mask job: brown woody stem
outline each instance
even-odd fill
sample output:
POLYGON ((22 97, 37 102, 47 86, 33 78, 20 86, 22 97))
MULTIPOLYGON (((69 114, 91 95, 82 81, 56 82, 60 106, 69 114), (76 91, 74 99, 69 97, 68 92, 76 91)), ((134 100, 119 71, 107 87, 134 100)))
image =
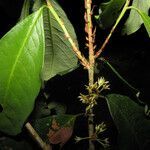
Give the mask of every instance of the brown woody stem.
MULTIPOLYGON (((90 66, 88 70, 89 80, 89 86, 93 85, 94 83, 94 66, 95 62, 94 53, 94 44, 93 46, 94 41, 93 36, 93 32, 92 17, 91 18, 92 14, 91 6, 92 4, 92 0, 85 0, 85 10, 86 8, 85 17, 85 30, 87 34, 88 43, 89 53, 89 62, 90 66)), ((93 115, 93 110, 92 107, 89 111, 88 123, 88 127, 89 137, 92 137, 94 133, 93 115)), ((94 144, 90 138, 89 141, 89 148, 90 150, 94 150, 95 149, 94 144)))

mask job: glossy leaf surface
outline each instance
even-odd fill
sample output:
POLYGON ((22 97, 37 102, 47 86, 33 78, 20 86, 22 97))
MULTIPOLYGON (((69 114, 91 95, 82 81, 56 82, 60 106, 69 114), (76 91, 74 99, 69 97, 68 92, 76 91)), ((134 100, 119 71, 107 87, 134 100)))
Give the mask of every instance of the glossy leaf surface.
POLYGON ((44 11, 40 10, 31 15, 11 29, 0 41, 0 105, 2 109, 0 113, 0 130, 6 133, 11 135, 15 135, 21 132, 21 129, 24 123, 28 116, 31 112, 34 106, 34 102, 39 91, 40 90, 41 82, 40 76, 43 62, 44 44, 44 37, 42 13, 44 11))

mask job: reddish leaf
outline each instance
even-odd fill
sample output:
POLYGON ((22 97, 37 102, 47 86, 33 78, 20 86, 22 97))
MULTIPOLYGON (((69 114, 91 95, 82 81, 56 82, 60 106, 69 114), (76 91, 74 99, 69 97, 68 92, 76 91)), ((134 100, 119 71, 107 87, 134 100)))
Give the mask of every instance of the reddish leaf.
POLYGON ((54 118, 52 122, 51 128, 48 133, 47 135, 50 142, 50 143, 55 144, 60 144, 61 147, 69 140, 71 136, 73 131, 72 127, 61 127, 60 128, 59 123, 58 124, 54 118))
POLYGON ((34 127, 39 134, 45 142, 50 142, 52 144, 59 144, 61 148, 67 141, 68 141, 71 136, 73 132, 73 128, 76 117, 76 115, 65 115, 67 114, 63 115, 50 116, 36 120, 34 127))

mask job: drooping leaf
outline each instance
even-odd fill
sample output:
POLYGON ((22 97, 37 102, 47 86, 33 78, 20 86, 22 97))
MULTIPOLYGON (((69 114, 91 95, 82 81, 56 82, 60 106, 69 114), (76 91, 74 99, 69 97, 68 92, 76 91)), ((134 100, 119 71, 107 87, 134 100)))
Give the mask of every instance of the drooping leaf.
MULTIPOLYGON (((129 16, 124 26, 123 31, 122 33, 125 34, 129 35, 137 31, 141 26, 143 22, 142 18, 141 18, 136 10, 132 9, 131 10, 129 16)), ((133 6, 137 8, 141 11, 145 13, 147 16, 150 8, 150 0, 133 0, 132 5, 133 6)))
POLYGON ((42 138, 47 142, 49 142, 53 144, 60 144, 61 147, 68 141, 71 136, 72 135, 74 122, 76 118, 76 116, 72 115, 56 115, 58 116, 53 116, 47 117, 40 119, 36 120, 34 127, 42 138))
POLYGON ((106 3, 102 3, 100 6, 99 11, 99 17, 97 19, 99 20, 97 20, 100 27, 104 29, 111 27, 115 22, 118 17, 121 10, 121 9, 125 3, 126 0, 110 0, 110 1, 106 3))
POLYGON ((0 104, 2 108, 2 112, 0 112, 0 130, 8 134, 13 135, 20 133, 23 125, 28 116, 31 112, 34 106, 34 102, 37 95, 40 89, 41 83, 40 75, 42 67, 43 62, 44 44, 44 33, 43 29, 42 8, 40 10, 31 15, 24 20, 18 24, 3 37, 0 41, 0 104))
POLYGON ((116 94, 112 94, 107 96, 107 101, 109 108, 110 111, 116 125, 119 133, 118 137, 118 141, 119 149, 122 150, 134 150, 132 149, 141 150, 148 150, 150 146, 150 121, 146 116, 144 113, 144 107, 140 106, 132 100, 126 96, 116 94))
MULTIPOLYGON (((44 20, 45 40, 45 49, 46 47, 45 54, 45 58, 43 72, 43 78, 44 80, 48 80, 57 74, 65 74, 74 69, 77 67, 77 61, 78 61, 76 56, 72 49, 72 47, 68 40, 65 36, 63 31, 56 19, 48 8, 45 8, 44 11, 43 20, 44 20)), ((72 25, 67 17, 65 13, 59 5, 55 0, 51 0, 52 5, 55 10, 57 14, 62 20, 63 21, 65 26, 69 32, 74 41, 77 43, 76 36, 74 29, 72 25)), ((37 0, 33 8, 33 10, 37 10, 39 6, 45 4, 45 1, 41 0, 37 0)))

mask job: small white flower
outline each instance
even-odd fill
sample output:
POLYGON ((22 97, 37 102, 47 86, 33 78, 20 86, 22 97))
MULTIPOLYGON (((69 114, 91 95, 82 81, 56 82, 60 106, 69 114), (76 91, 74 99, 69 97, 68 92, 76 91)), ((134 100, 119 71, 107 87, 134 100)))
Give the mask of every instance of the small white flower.
POLYGON ((104 85, 106 81, 105 81, 104 77, 100 77, 102 78, 98 79, 98 87, 100 87, 104 85))

